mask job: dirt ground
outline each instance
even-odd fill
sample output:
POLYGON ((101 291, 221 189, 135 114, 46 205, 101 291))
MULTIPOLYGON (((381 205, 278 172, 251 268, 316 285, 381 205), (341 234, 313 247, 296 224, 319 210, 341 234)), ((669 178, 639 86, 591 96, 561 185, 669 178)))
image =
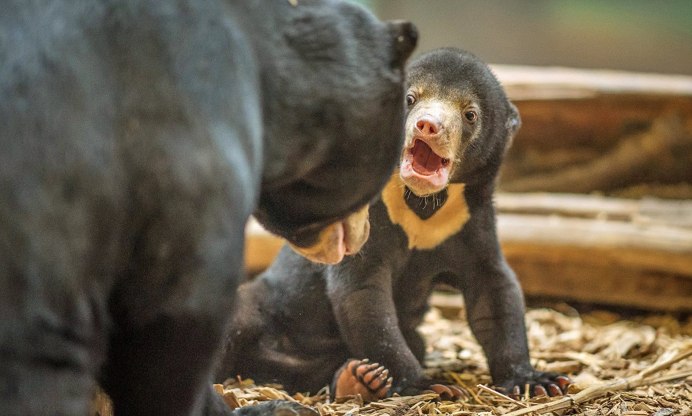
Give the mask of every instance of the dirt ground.
POLYGON ((538 308, 529 309, 526 318, 532 360, 538 369, 568 373, 573 381, 568 395, 561 398, 538 398, 515 401, 491 390, 487 367, 481 350, 464 319, 463 305, 447 302, 429 312, 421 329, 428 342, 426 365, 432 375, 445 377, 466 391, 466 398, 456 402, 440 401, 436 394, 407 397, 393 397, 378 402, 364 403, 357 397, 330 402, 327 388, 317 392, 290 395, 275 385, 254 386, 252 380, 232 381, 214 387, 232 407, 251 405, 259 401, 275 399, 295 400, 314 407, 322 415, 410 415, 437 414, 460 415, 501 415, 540 414, 646 416, 692 415, 692 319, 652 314, 627 318, 611 312, 598 311, 580 314, 566 305, 558 305, 556 309, 538 308))

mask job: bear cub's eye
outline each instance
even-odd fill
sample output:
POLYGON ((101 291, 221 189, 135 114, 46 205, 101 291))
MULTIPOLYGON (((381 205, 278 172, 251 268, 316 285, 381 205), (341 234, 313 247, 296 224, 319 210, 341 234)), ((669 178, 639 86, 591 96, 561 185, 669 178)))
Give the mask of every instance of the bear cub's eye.
POLYGON ((413 105, 416 101, 416 97, 412 94, 407 94, 406 97, 406 102, 408 106, 409 106, 413 105))
POLYGON ((468 122, 473 123, 477 120, 478 116, 477 112, 475 111, 467 111, 464 115, 468 122))

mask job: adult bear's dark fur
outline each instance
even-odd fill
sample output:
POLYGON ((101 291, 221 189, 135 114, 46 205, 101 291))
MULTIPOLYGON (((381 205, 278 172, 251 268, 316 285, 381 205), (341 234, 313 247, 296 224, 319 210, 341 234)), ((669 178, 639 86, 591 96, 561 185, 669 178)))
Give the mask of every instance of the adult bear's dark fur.
POLYGON ((468 52, 444 48, 424 55, 410 64, 405 148, 401 154, 400 168, 383 191, 382 200, 371 206, 371 237, 360 253, 335 266, 313 265, 284 248, 273 265, 257 279, 241 286, 242 300, 234 317, 230 352, 221 374, 226 377, 238 374, 261 381, 277 381, 292 391, 315 391, 331 381, 335 371, 348 357, 368 358, 385 366, 394 380, 392 392, 413 393, 430 388, 432 381, 425 377, 421 364, 425 350, 423 341, 416 331, 428 306, 428 296, 436 282, 445 282, 463 291, 471 328, 485 351, 494 383, 512 394, 530 384, 532 394, 560 394, 568 379, 534 370, 530 364, 524 322, 524 303, 515 275, 505 261, 496 238, 493 194, 496 177, 506 146, 520 126, 520 116, 487 66, 468 52))
POLYGON ((85 415, 95 383, 100 381, 114 401, 117 415, 182 415, 228 411, 212 391, 210 373, 222 340, 243 264, 244 224, 254 210, 265 225, 302 249, 323 245, 321 252, 311 252, 318 260, 333 262, 357 248, 341 219, 370 202, 387 180, 403 137, 403 64, 415 44, 415 32, 409 23, 383 24, 355 5, 333 1, 242 0, 236 1, 58 0, 50 2, 3 1, 0 23, 0 415, 85 415))

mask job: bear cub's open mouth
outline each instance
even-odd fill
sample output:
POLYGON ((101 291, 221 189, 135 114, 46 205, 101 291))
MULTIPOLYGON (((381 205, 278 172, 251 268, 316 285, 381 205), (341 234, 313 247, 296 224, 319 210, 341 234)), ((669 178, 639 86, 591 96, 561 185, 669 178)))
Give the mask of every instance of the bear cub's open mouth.
POLYGON ((436 153, 430 145, 424 138, 413 138, 413 143, 411 147, 406 148, 403 154, 400 169, 400 176, 409 189, 419 196, 426 196, 440 191, 447 186, 452 165, 451 159, 443 157, 436 153))
POLYGON ((412 156, 412 167, 418 174, 428 176, 433 174, 442 168, 449 165, 450 160, 437 155, 429 145, 424 141, 419 139, 415 139, 413 147, 409 151, 412 156))

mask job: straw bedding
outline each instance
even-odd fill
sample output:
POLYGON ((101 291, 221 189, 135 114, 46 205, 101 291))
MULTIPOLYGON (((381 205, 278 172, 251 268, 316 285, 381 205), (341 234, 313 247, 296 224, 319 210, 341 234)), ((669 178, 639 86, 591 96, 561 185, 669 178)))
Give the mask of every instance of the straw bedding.
POLYGON ((394 397, 371 403, 363 403, 360 397, 352 397, 334 402, 329 400, 327 387, 318 392, 306 392, 290 395, 275 385, 255 386, 251 380, 229 380, 223 385, 215 385, 216 390, 231 407, 251 405, 260 401, 276 399, 295 400, 315 408, 322 415, 417 415, 430 414, 467 415, 575 414, 584 415, 646 416, 692 415, 692 318, 679 319, 666 315, 652 315, 627 319, 612 313, 598 312, 579 314, 565 306, 554 309, 529 309, 526 319, 532 359, 537 369, 568 373, 574 382, 568 395, 561 398, 526 398, 516 401, 489 389, 490 381, 483 354, 464 319, 463 305, 446 302, 429 312, 420 330, 428 342, 426 365, 431 375, 444 377, 458 385, 466 392, 466 397, 456 402, 440 401, 435 394, 406 397, 394 397))

